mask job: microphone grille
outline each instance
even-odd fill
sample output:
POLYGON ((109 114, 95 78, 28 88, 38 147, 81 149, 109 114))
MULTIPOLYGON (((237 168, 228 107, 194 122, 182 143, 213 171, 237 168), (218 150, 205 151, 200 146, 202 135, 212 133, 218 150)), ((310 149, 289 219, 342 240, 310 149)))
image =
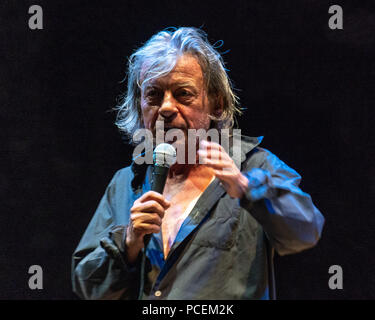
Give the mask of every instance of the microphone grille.
POLYGON ((155 165, 160 166, 169 167, 175 163, 176 161, 176 151, 174 147, 170 144, 166 143, 161 143, 154 149, 153 156, 153 160, 155 165))

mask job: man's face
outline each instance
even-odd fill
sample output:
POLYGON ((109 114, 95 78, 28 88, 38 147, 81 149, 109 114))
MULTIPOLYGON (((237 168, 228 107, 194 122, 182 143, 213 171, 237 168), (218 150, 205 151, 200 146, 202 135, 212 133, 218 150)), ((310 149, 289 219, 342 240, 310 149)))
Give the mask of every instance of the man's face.
POLYGON ((210 126, 210 120, 209 115, 213 110, 206 91, 202 70, 197 60, 193 56, 185 54, 179 58, 175 67, 168 75, 151 81, 141 88, 141 109, 145 128, 151 130, 155 138, 156 130, 156 121, 164 121, 165 132, 169 129, 176 128, 183 131, 186 139, 188 129, 203 129, 208 130, 210 126))

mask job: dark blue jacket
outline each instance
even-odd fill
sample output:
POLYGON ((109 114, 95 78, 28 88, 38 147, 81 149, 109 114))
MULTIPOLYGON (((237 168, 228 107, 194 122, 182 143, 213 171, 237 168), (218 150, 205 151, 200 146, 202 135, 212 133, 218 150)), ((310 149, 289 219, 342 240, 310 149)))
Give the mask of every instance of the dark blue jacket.
POLYGON ((219 180, 215 179, 206 189, 182 225, 166 260, 164 260, 160 234, 154 234, 147 248, 145 258, 142 263, 143 251, 139 256, 137 262, 133 265, 127 264, 124 246, 131 208, 135 200, 150 189, 151 166, 145 167, 134 164, 117 172, 110 183, 93 217, 73 255, 72 268, 73 291, 83 299, 137 299, 142 278, 143 299, 269 299, 271 293, 269 289, 272 285, 272 257, 274 248, 280 255, 296 253, 314 246, 320 237, 325 219, 314 205, 310 196, 302 191, 298 186, 301 180, 301 176, 270 152, 258 146, 262 138, 242 137, 241 152, 241 170, 249 179, 249 192, 240 200, 234 199, 227 195, 219 180), (103 238, 118 250, 113 252, 99 242, 103 238))

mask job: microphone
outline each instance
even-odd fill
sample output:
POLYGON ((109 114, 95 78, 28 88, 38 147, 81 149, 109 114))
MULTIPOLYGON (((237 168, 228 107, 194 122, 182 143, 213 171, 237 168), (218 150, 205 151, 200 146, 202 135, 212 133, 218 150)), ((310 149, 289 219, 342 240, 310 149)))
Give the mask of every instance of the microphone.
MULTIPOLYGON (((176 151, 174 147, 170 144, 166 143, 161 143, 154 149, 153 156, 153 160, 154 164, 153 169, 151 186, 151 190, 162 194, 166 181, 168 174, 169 169, 176 161, 176 151)), ((151 233, 144 236, 144 243, 146 248, 151 237, 151 233)))

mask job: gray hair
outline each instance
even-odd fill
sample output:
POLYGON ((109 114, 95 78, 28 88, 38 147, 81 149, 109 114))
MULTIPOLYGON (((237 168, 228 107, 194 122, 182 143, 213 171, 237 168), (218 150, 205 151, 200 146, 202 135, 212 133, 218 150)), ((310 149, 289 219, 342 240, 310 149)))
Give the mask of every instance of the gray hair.
POLYGON ((183 27, 179 28, 169 28, 157 33, 153 36, 141 47, 132 54, 128 60, 127 83, 127 91, 121 98, 118 105, 115 109, 117 112, 116 124, 119 130, 132 142, 133 135, 136 130, 143 127, 141 108, 141 87, 151 80, 163 77, 173 70, 179 57, 185 54, 192 54, 197 60, 202 69, 205 84, 209 98, 218 98, 222 105, 223 113, 218 117, 210 116, 213 121, 212 127, 219 129, 232 129, 236 114, 241 115, 241 110, 238 97, 234 93, 232 84, 227 74, 224 66, 224 62, 216 47, 208 42, 206 33, 200 29, 189 27, 183 27))

